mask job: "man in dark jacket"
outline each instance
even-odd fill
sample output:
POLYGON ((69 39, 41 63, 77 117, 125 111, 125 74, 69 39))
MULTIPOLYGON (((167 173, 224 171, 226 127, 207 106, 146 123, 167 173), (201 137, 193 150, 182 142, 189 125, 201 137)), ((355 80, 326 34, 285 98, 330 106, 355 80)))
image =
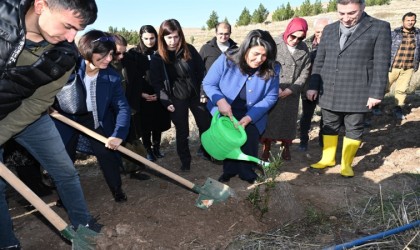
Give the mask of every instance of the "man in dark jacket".
POLYGON ((364 115, 383 99, 388 78, 388 69, 390 64, 391 32, 389 23, 371 17, 364 12, 365 4, 364 0, 337 0, 337 9, 339 16, 339 21, 332 23, 324 28, 313 67, 307 98, 314 101, 319 96, 319 104, 322 109, 323 125, 323 150, 322 159, 317 163, 311 165, 312 168, 319 169, 335 166, 335 157, 338 141, 338 136, 341 125, 345 127, 345 135, 343 142, 340 174, 345 177, 353 177, 354 173, 351 165, 361 142, 364 126, 364 115))
POLYGON ((397 28, 392 32, 391 61, 391 67, 389 73, 389 88, 394 87, 395 97, 394 115, 396 119, 401 120, 405 119, 403 112, 403 108, 408 90, 411 77, 418 69, 420 57, 420 29, 414 27, 416 20, 416 14, 409 12, 402 17, 403 24, 402 27, 397 28))
POLYGON ((231 48, 236 48, 237 44, 230 38, 231 32, 231 24, 224 22, 222 22, 217 24, 215 28, 216 36, 201 47, 199 53, 203 60, 205 64, 206 72, 207 72, 216 59, 220 56, 220 54, 231 48))
MULTIPOLYGON (((100 227, 91 216, 88 210, 81 187, 78 175, 53 122, 47 113, 47 109, 54 101, 55 95, 67 81, 76 61, 77 51, 73 43, 76 33, 95 21, 97 16, 97 7, 94 0, 1 0, 0 5, 0 21, 0 89, 0 145, 2 145, 12 137, 32 154, 44 167, 54 179, 57 189, 68 214, 73 227, 84 226, 99 231, 100 227)), ((0 249, 20 249, 20 244, 13 231, 13 227, 5 197, 6 181, 0 178, 0 249)), ((3 148, 0 146, 0 161, 2 161, 3 148)))

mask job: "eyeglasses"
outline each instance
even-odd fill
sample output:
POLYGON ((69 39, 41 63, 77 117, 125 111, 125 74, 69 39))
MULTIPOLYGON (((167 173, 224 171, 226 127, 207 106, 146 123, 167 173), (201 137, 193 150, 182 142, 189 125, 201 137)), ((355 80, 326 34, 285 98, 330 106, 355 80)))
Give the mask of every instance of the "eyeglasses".
POLYGON ((230 36, 231 33, 217 33, 217 35, 222 36, 230 36))
POLYGON ((113 54, 116 56, 118 56, 124 54, 123 52, 117 52, 113 54))
POLYGON ((108 42, 106 41, 115 42, 115 38, 112 36, 103 36, 101 37, 100 37, 92 41, 92 43, 99 42, 97 41, 104 42, 108 42))
POLYGON ((305 38, 303 37, 298 37, 294 35, 289 35, 289 36, 292 41, 297 39, 297 41, 301 41, 305 38))

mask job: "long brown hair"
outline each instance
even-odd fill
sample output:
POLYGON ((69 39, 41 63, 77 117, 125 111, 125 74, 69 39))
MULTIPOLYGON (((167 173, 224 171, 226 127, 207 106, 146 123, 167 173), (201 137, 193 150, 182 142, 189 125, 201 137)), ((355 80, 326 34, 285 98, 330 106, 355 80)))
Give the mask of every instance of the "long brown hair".
POLYGON ((178 52, 182 49, 183 49, 183 53, 182 58, 187 61, 191 59, 191 55, 187 44, 185 40, 185 37, 180 24, 176 19, 170 19, 163 21, 161 25, 160 25, 158 37, 158 52, 161 57, 165 63, 170 63, 168 51, 166 42, 165 41, 164 36, 168 35, 176 31, 177 31, 180 39, 177 47, 176 52, 178 52))

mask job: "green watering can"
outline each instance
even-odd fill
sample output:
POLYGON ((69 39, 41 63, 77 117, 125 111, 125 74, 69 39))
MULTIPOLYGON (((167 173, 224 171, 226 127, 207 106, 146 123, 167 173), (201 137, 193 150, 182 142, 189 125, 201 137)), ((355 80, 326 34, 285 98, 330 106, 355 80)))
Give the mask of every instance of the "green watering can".
POLYGON ((233 123, 229 117, 223 116, 219 117, 219 110, 213 116, 210 128, 201 135, 201 142, 204 148, 211 156, 217 160, 231 159, 249 161, 254 162, 263 166, 264 167, 268 167, 269 163, 252 156, 244 154, 241 150, 241 146, 245 144, 247 137, 245 130, 241 125, 239 125, 237 120, 233 117, 233 123))

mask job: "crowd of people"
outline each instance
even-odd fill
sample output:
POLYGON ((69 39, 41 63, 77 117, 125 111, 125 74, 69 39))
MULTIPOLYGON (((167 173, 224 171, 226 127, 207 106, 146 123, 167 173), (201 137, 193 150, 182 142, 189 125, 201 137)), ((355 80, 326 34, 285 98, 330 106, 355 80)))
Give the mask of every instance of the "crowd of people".
MULTIPOLYGON (((215 36, 198 50, 192 45, 187 43, 180 22, 175 19, 164 20, 157 31, 152 25, 142 25, 139 31, 139 44, 127 51, 127 43, 124 37, 98 30, 90 30, 83 35, 76 46, 74 40, 76 33, 95 21, 98 10, 94 0, 8 0, 0 3, 0 9, 9 9, 0 15, 9 21, 10 36, 0 32, 0 161, 4 161, 3 150, 10 156, 16 151, 30 160, 14 164, 19 176, 40 195, 47 191, 33 180, 41 179, 40 168, 45 169, 51 177, 73 228, 84 227, 99 232, 102 226, 89 212, 74 162, 81 143, 91 155, 95 155, 115 202, 125 202, 128 198, 122 189, 121 172, 127 169, 122 156, 117 150, 120 145, 134 145, 145 150, 141 153, 150 161, 158 161, 166 155, 161 147, 162 134, 174 123, 176 134, 176 151, 178 155, 180 172, 191 171, 192 156, 189 143, 189 111, 193 115, 200 135, 211 127, 211 115, 218 114, 236 119, 247 135, 247 140, 240 150, 257 158, 261 148, 261 159, 268 162, 272 143, 279 141, 283 147, 281 158, 286 161, 291 160, 290 146, 296 137, 300 100, 303 108, 300 120, 300 151, 308 150, 309 132, 315 108, 319 105, 322 115, 320 126, 319 143, 322 148, 322 159, 308 167, 319 169, 335 166, 339 132, 343 127, 345 132, 342 149, 340 174, 344 177, 354 177, 352 162, 362 141, 366 113, 381 114, 380 104, 387 91, 395 91, 394 117, 399 120, 404 119, 405 98, 411 76, 418 69, 420 57, 420 30, 415 28, 416 14, 409 12, 402 17, 402 26, 392 31, 389 23, 369 16, 364 10, 364 0, 337 0, 337 9, 339 20, 334 22, 327 18, 317 18, 313 25, 316 34, 307 38, 308 22, 300 17, 292 18, 282 34, 273 34, 259 29, 251 30, 239 45, 231 39, 232 27, 228 22, 218 23, 215 28, 215 36), (51 105, 61 114, 107 138, 104 144, 49 116, 48 111, 51 105), (19 165, 32 164, 30 179, 19 165), (77 91, 77 98, 68 98, 66 91, 77 91)), ((6 199, 6 181, 0 178, 0 249, 20 249, 20 244, 14 233, 6 199)), ((255 163, 225 159, 219 181, 228 182, 237 175, 246 182, 255 183, 258 177, 255 163)), ((148 180, 150 176, 140 173, 144 166, 136 162, 132 175, 139 180, 148 180)), ((196 154, 213 163, 217 163, 200 145, 196 154)))

